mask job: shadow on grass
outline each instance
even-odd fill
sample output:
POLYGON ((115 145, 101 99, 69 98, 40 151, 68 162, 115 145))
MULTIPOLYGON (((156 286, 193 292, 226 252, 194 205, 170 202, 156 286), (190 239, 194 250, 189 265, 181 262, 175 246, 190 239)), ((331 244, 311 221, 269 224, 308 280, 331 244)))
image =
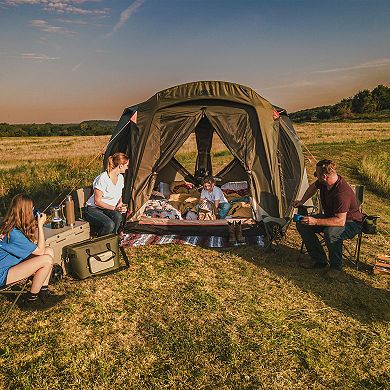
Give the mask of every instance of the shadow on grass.
POLYGON ((238 254, 245 260, 264 268, 281 277, 289 279, 303 291, 314 294, 328 305, 341 312, 363 323, 369 324, 378 321, 389 321, 390 317, 390 291, 383 288, 377 288, 369 283, 369 276, 363 271, 357 271, 353 270, 346 264, 344 268, 343 277, 339 280, 328 280, 323 277, 323 270, 310 270, 299 267, 303 259, 298 250, 281 245, 272 253, 266 253, 265 251, 254 248, 243 250, 237 250, 238 254))

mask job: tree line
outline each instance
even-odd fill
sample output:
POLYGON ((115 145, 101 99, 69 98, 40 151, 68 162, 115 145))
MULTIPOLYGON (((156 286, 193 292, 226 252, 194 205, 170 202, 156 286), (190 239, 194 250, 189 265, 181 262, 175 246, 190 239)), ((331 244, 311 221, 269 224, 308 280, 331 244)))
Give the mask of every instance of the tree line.
POLYGON ((383 85, 379 85, 371 91, 367 89, 358 92, 352 97, 343 99, 335 104, 328 106, 324 106, 303 110, 290 114, 290 118, 296 122, 331 120, 350 119, 384 119, 389 118, 390 102, 390 88, 383 85))
POLYGON ((15 137, 38 136, 71 136, 104 135, 111 135, 117 123, 117 121, 90 120, 92 121, 85 121, 78 124, 54 124, 50 123, 40 124, 16 124, 0 123, 0 136, 5 137, 15 137))

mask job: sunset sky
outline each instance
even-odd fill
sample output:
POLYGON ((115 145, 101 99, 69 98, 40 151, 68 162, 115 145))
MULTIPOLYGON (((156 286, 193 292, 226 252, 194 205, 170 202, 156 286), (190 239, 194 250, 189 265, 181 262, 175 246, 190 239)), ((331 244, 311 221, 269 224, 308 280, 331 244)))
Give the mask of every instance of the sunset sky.
POLYGON ((390 0, 326 0, 284 0, 93 0, 0 0, 0 122, 17 123, 75 123, 90 119, 118 119, 125 107, 145 100, 161 89, 187 82, 201 80, 221 80, 239 83, 250 87, 274 104, 285 108, 290 111, 333 103, 362 89, 371 89, 380 84, 390 85, 390 0))

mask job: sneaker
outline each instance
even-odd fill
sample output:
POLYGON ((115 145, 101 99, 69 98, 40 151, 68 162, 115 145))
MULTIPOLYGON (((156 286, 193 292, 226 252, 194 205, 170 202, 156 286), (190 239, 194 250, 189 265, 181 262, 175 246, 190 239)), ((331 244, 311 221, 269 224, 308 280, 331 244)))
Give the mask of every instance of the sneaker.
POLYGON ((299 265, 303 268, 308 269, 323 269, 327 267, 328 265, 328 263, 327 262, 311 261, 309 262, 303 262, 299 265))
POLYGON ((38 298, 33 300, 27 299, 22 300, 20 304, 20 308, 23 310, 30 311, 40 311, 48 309, 54 306, 58 303, 64 300, 65 296, 66 295, 60 295, 48 294, 44 302, 42 299, 38 298))
POLYGON ((339 280, 342 278, 343 274, 343 272, 342 271, 335 268, 330 268, 324 275, 325 278, 331 280, 339 280))
POLYGON ((44 310, 43 304, 42 303, 38 298, 33 300, 32 300, 25 298, 19 301, 19 306, 22 310, 29 311, 35 311, 44 310))
POLYGON ((41 301, 43 305, 49 305, 49 307, 51 307, 58 303, 59 303, 65 299, 65 295, 56 295, 48 290, 44 291, 40 291, 40 292, 38 295, 39 300, 41 301))
POLYGON ((38 299, 43 303, 45 303, 53 294, 47 289, 45 290, 40 290, 38 294, 38 299))

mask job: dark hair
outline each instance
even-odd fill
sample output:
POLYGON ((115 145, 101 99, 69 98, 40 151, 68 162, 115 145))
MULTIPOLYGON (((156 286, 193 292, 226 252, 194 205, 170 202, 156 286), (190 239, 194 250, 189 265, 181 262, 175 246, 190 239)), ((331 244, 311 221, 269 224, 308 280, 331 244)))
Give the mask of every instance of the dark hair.
POLYGON ((326 159, 322 159, 324 160, 321 160, 316 163, 316 167, 321 169, 322 174, 329 175, 336 173, 336 167, 337 169, 336 162, 335 164, 332 160, 326 159))
POLYGON ((207 175, 209 176, 205 176, 202 181, 202 184, 208 183, 212 184, 216 184, 214 183, 216 182, 213 176, 207 175))

